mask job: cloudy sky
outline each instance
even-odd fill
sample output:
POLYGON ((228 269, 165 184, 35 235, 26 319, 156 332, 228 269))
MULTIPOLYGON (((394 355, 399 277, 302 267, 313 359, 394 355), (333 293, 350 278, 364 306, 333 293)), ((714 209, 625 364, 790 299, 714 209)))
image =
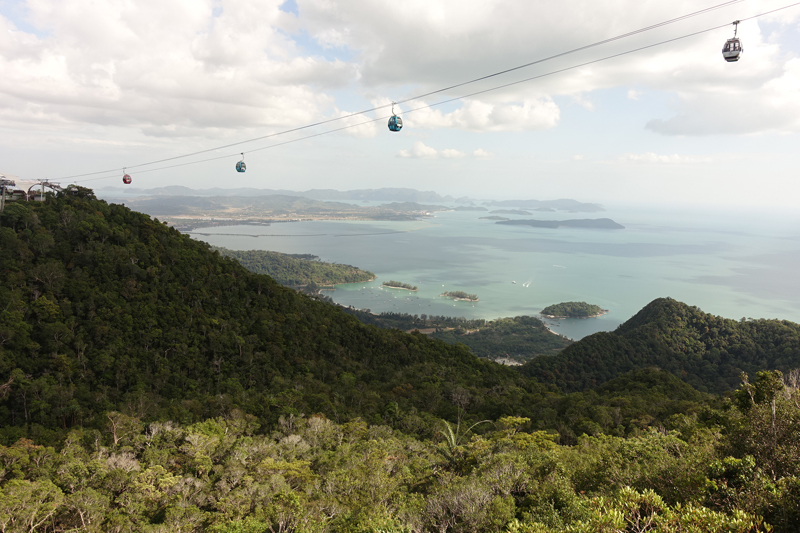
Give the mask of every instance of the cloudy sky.
POLYGON ((46 178, 96 187, 121 186, 121 167, 129 167, 136 187, 183 185, 194 187, 243 186, 292 189, 406 187, 484 198, 574 198, 585 201, 800 207, 800 5, 741 23, 738 30, 746 51, 739 63, 725 63, 720 52, 732 26, 470 97, 466 95, 722 25, 791 4, 792 0, 746 0, 696 17, 490 79, 425 97, 419 95, 586 45, 719 4, 725 0, 567 0, 560 2, 539 0, 111 0, 0 0, 0 171, 28 179, 46 178), (406 123, 401 133, 389 133, 384 120, 280 146, 271 145, 387 116, 387 109, 184 159, 139 168, 134 165, 228 145, 407 99, 396 109, 406 123), (64 177, 116 168, 108 179, 64 177), (243 151, 248 171, 238 175, 233 167, 243 151), (215 156, 223 159, 173 168, 167 166, 215 156))

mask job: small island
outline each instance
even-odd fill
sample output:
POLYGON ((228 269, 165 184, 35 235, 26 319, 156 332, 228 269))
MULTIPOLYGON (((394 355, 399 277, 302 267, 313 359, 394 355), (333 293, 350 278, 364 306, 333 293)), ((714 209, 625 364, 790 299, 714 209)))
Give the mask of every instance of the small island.
POLYGON ((390 288, 400 289, 412 291, 418 291, 418 286, 413 286, 409 284, 404 283, 397 281, 391 280, 387 282, 386 281, 381 284, 384 286, 390 288))
POLYGON ((469 294, 463 291, 448 291, 441 294, 442 297, 451 298, 455 300, 459 300, 475 302, 479 301, 478 296, 474 294, 469 294))
POLYGON ((584 302, 564 302, 548 306, 541 311, 541 314, 549 318, 591 318, 600 316, 608 312, 598 306, 584 302))

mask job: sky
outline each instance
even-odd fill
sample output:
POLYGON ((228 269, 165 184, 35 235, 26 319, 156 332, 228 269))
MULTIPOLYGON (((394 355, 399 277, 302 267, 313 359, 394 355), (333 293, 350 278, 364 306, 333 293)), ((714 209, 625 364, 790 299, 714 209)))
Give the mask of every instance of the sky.
POLYGON ((792 4, 792 0, 747 0, 629 37, 430 96, 423 94, 614 37, 719 4, 725 0, 567 0, 559 2, 530 0, 66 0, 0 0, 0 172, 26 179, 47 178, 64 185, 74 182, 95 188, 122 186, 123 167, 133 178, 133 187, 253 187, 279 189, 408 187, 476 198, 571 198, 588 202, 793 209, 800 203, 800 5, 745 21, 737 29, 745 50, 739 62, 725 63, 720 50, 735 28, 729 23, 792 4), (138 165, 263 137, 395 102, 406 101, 394 108, 404 121, 402 132, 390 132, 385 125, 389 108, 198 155, 147 166, 138 165), (715 27, 711 31, 602 61, 596 60, 715 27), (536 76, 544 77, 471 96, 467 95, 536 76), (328 134, 324 132, 374 119, 380 120, 328 134), (247 172, 234 171, 243 151, 247 172), (211 158, 217 160, 176 167, 172 165, 211 158), (107 170, 111 172, 75 178, 71 176, 107 170))

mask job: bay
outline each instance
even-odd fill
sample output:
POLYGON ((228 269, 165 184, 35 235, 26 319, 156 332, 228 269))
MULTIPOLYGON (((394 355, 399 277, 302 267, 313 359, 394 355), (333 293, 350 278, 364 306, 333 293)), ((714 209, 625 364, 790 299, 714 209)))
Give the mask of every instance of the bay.
POLYGON ((672 209, 618 207, 599 214, 536 213, 528 216, 502 215, 507 218, 540 219, 593 218, 608 217, 625 226, 622 231, 567 228, 552 229, 502 225, 481 218, 489 212, 448 211, 420 221, 317 221, 277 223, 269 226, 237 225, 199 229, 192 235, 211 244, 237 250, 261 249, 289 253, 311 253, 325 261, 349 264, 374 272, 378 279, 368 283, 338 285, 335 291, 325 292, 341 305, 382 312, 490 318, 537 314, 547 305, 567 301, 587 301, 610 311, 605 316, 589 319, 548 320, 551 329, 576 340, 597 331, 611 331, 655 298, 668 296, 724 317, 780 318, 800 322, 800 219, 793 213, 672 209), (461 290, 478 295, 480 302, 453 301, 439 296, 445 291, 461 290), (420 287, 417 292, 383 288, 380 283, 392 279, 420 287))

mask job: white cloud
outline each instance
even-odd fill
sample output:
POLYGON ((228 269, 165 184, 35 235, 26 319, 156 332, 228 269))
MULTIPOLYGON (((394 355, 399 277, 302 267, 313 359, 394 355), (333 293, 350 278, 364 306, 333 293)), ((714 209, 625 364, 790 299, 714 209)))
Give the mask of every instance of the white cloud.
MULTIPOLYGON (((329 42, 356 52, 363 86, 385 91, 401 86, 409 94, 418 93, 535 60, 697 10, 694 0, 628 2, 624 0, 572 0, 555 4, 541 0, 441 0, 436 2, 409 0, 401 4, 385 0, 366 3, 360 0, 298 0, 303 26, 313 36, 328 43, 326 30, 337 28, 336 39, 329 42)), ((721 48, 733 29, 710 32, 479 96, 479 105, 510 105, 514 102, 543 101, 555 95, 571 96, 576 103, 592 110, 591 93, 599 89, 635 85, 640 88, 628 91, 628 97, 635 100, 644 92, 660 91, 676 94, 674 115, 693 114, 718 94, 729 94, 726 105, 742 108, 748 106, 769 108, 773 96, 763 90, 781 76, 790 57, 773 36, 782 31, 796 31, 797 10, 786 10, 758 20, 747 20, 738 26, 746 51, 740 64, 727 64, 721 57, 721 48), (780 27, 769 36, 762 35, 759 22, 769 20, 780 27)), ((445 93, 449 97, 540 74, 717 26, 723 20, 748 17, 777 6, 769 2, 747 2, 606 45, 445 93)), ((657 121, 650 128, 661 133, 694 135, 728 130, 730 121, 719 113, 704 113, 703 128, 686 120, 652 117, 671 124, 660 127, 657 121)), ((428 127, 457 127, 474 131, 501 131, 498 125, 457 116, 427 121, 428 127)), ((750 127, 752 131, 786 130, 800 131, 800 125, 787 123, 786 118, 769 113, 750 127)), ((552 126, 558 121, 541 120, 533 127, 507 123, 508 132, 552 126)), ((796 95, 775 85, 771 90, 778 99, 789 100, 796 95)))
MULTIPOLYGON (((450 159, 457 159, 465 157, 466 153, 462 151, 454 149, 446 149, 438 150, 428 146, 420 141, 416 141, 409 150, 400 150, 397 154, 398 157, 408 158, 429 159, 435 159, 439 158, 450 159)), ((484 157, 490 153, 478 148, 472 155, 476 157, 484 157)))
POLYGON ((439 156, 439 152, 435 149, 427 146, 420 141, 416 141, 410 150, 400 150, 397 155, 400 157, 409 158, 435 159, 439 156))
POLYGON ((628 153, 621 156, 616 161, 622 163, 647 164, 670 164, 668 165, 679 164, 711 163, 713 160, 708 157, 704 157, 682 156, 677 154, 667 155, 661 155, 651 152, 638 154, 628 153))
POLYGON ((627 95, 628 99, 635 100, 639 100, 639 99, 643 93, 634 89, 629 89, 627 93, 627 95))
POLYGON ((785 63, 780 76, 772 77, 761 86, 755 98, 748 98, 754 93, 746 87, 742 89, 733 84, 725 90, 715 91, 709 90, 694 94, 681 94, 681 105, 677 114, 668 120, 656 119, 648 122, 647 128, 656 132, 669 135, 750 134, 771 131, 785 132, 800 131, 800 59, 794 58, 785 63))
POLYGON ((281 30, 293 17, 279 10, 280 0, 255 3, 238 0, 180 0, 167 2, 142 0, 136 2, 76 0, 69 1, 31 0, 26 4, 32 24, 47 31, 44 38, 18 30, 8 18, 0 18, 0 123, 22 128, 45 124, 115 126, 137 129, 149 136, 224 136, 239 133, 242 128, 290 127, 316 120, 333 101, 318 88, 337 88, 355 77, 356 68, 341 61, 305 56, 281 30), (223 10, 214 17, 217 4, 223 10))
MULTIPOLYGON (((21 31, 0 14, 0 127, 29 128, 44 126, 119 126, 161 137, 240 137, 243 129, 284 129, 337 115, 335 99, 324 91, 347 88, 400 98, 537 59, 695 10, 694 0, 628 2, 623 0, 571 0, 555 6, 543 0, 438 0, 409 0, 401 4, 387 0, 297 0, 299 17, 279 10, 284 0, 170 0, 103 0, 26 0, 28 19, 42 37, 21 31), (328 50, 345 59, 326 59, 319 50, 328 50), (626 17, 608 17, 623 10, 626 17)), ((590 110, 593 90, 632 84, 654 90, 674 92, 678 97, 673 117, 655 117, 648 127, 660 133, 689 135, 719 132, 799 131, 794 106, 798 100, 790 61, 773 36, 796 24, 799 15, 788 10, 770 16, 779 29, 764 38, 756 20, 739 25, 746 52, 740 64, 726 65, 719 53, 725 32, 715 32, 471 98, 454 111, 427 110, 408 115, 412 125, 424 128, 453 128, 476 132, 529 131, 556 127, 561 113, 551 96, 566 95, 590 110), (720 95, 726 95, 725 107, 752 108, 760 118, 746 128, 733 126, 721 106, 706 105, 720 95)), ((702 17, 656 31, 442 94, 449 97, 546 72, 708 26, 710 19, 702 17)), ((755 14, 759 5, 741 5, 739 16, 755 14)), ((368 127, 349 133, 369 138, 368 127)), ((635 100, 642 92, 630 89, 627 96, 635 100)))
POLYGON ((577 94, 572 96, 572 101, 589 111, 594 111, 594 104, 589 100, 582 94, 577 94))
POLYGON ((472 154, 474 158, 479 159, 489 159, 495 156, 494 155, 493 153, 479 148, 475 150, 472 154))
POLYGON ((490 103, 478 100, 468 100, 463 102, 460 108, 448 113, 435 108, 426 108, 424 102, 415 101, 407 104, 410 109, 422 108, 409 114, 406 120, 412 128, 451 128, 479 132, 526 131, 548 129, 556 126, 560 118, 560 109, 550 98, 541 99, 507 103, 490 103))
POLYGON ((581 161, 585 158, 584 157, 583 155, 573 155, 572 158, 573 160, 577 161, 581 161))
POLYGON ((453 149, 445 149, 440 152, 442 157, 448 159, 463 158, 465 155, 465 153, 461 151, 453 149))

